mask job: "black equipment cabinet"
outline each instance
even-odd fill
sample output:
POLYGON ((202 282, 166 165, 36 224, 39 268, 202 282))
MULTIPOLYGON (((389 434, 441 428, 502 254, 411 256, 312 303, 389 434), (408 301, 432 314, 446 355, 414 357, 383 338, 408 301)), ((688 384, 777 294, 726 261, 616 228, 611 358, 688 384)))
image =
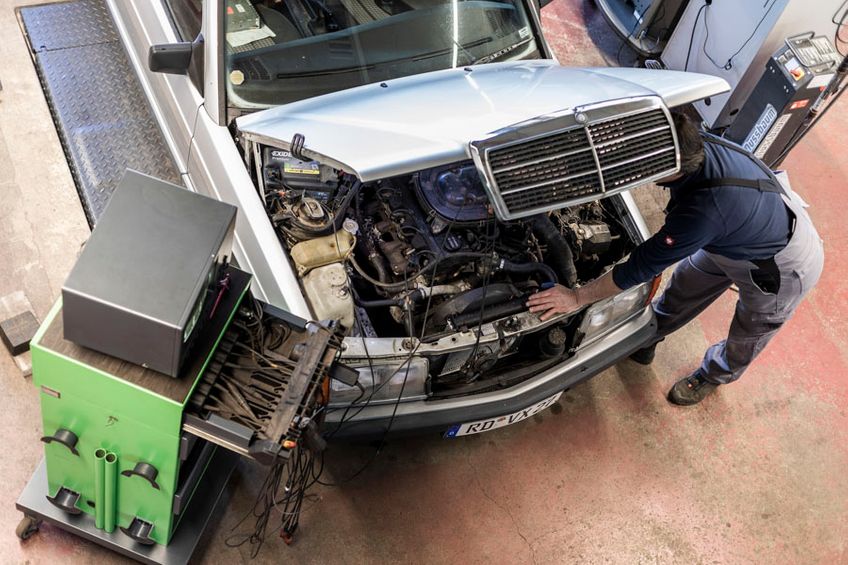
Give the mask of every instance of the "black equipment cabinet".
POLYGON ((778 162, 810 115, 822 93, 836 75, 838 58, 828 38, 808 35, 801 37, 790 38, 767 62, 765 71, 734 122, 724 133, 724 137, 743 146, 770 166, 778 162))

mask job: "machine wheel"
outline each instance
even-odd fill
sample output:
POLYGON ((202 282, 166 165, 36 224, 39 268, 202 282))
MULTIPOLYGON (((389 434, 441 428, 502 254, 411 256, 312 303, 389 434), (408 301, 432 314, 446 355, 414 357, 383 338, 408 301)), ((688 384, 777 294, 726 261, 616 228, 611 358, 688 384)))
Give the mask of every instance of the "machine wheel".
POLYGON ((40 521, 30 516, 25 515, 21 520, 16 528, 16 534, 19 539, 26 540, 39 530, 40 521))

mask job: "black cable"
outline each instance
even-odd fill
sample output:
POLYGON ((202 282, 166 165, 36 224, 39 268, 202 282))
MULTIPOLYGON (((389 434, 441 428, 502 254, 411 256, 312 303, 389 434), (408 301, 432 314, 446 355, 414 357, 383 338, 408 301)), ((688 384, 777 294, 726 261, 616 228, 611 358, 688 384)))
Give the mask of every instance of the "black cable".
MULTIPOLYGON (((463 211, 468 200, 464 199, 455 216, 453 222, 450 222, 443 238, 439 255, 436 257, 435 262, 438 262, 444 254, 445 246, 449 238, 452 229, 463 211)), ((426 331, 427 321, 432 301, 433 292, 427 294, 428 295, 421 327, 421 334, 419 338, 419 344, 423 339, 426 331)), ((435 280, 436 271, 434 271, 430 281, 430 287, 433 287, 435 280)))
MULTIPOLYGON (((338 424, 334 430, 324 437, 328 439, 332 438, 338 431, 345 422, 345 419, 351 408, 365 396, 365 390, 362 384, 357 381, 356 385, 359 389, 359 395, 348 405, 343 413, 338 424)), ((366 356, 373 375, 373 366, 371 363, 371 358, 367 351, 367 347, 364 343, 365 339, 363 335, 363 342, 366 352, 366 356)))
POLYGON ((295 469, 289 473, 285 488, 286 494, 281 501, 274 501, 274 508, 278 509, 278 504, 283 503, 280 535, 288 545, 299 524, 299 519, 303 509, 303 503, 306 491, 315 481, 310 481, 313 471, 315 456, 311 451, 298 449, 295 469))
MULTIPOLYGON (((480 314, 478 322, 475 343, 469 356, 465 362, 463 368, 467 371, 470 367, 470 363, 473 363, 479 349, 479 345, 482 334, 482 328, 484 316, 486 295, 487 295, 489 277, 491 276, 492 269, 488 269, 484 275, 484 278, 482 282, 483 290, 483 295, 481 303, 480 314)), ((478 374, 472 374, 472 378, 467 380, 469 384, 478 378, 478 374)), ((495 243, 494 239, 491 239, 491 249, 494 250, 495 243)), ((488 225, 487 227, 487 237, 488 235, 488 225)))
POLYGON ((256 558, 268 536, 267 529, 275 509, 281 513, 280 535, 288 544, 297 528, 308 489, 317 482, 315 471, 315 454, 307 449, 299 446, 290 453, 289 459, 276 461, 270 468, 259 490, 253 506, 230 530, 233 531, 240 527, 248 517, 255 517, 253 532, 243 534, 232 534, 223 540, 228 547, 238 548, 248 542, 251 546, 251 558, 256 558), (277 499, 283 476, 287 476, 283 496, 277 499))
MULTIPOLYGON (((352 253, 349 259, 355 271, 367 281, 376 286, 392 290, 408 290, 408 281, 402 281, 394 283, 386 283, 378 280, 368 275, 358 263, 352 253)), ((484 254, 475 252, 463 252, 448 253, 449 257, 455 259, 483 259, 489 257, 484 254)), ((432 262, 422 268, 411 277, 416 278, 434 270, 433 277, 435 277, 435 270, 444 254, 444 249, 442 253, 432 262)), ((446 235, 445 241, 448 239, 446 235)))
MULTIPOLYGON (((392 415, 387 425, 379 444, 377 446, 370 458, 355 472, 344 480, 336 483, 325 483, 320 480, 320 478, 316 478, 315 482, 325 486, 338 486, 342 484, 350 482, 363 473, 374 461, 383 449, 386 443, 386 438, 388 437, 394 423, 398 408, 403 397, 403 392, 406 388, 406 384, 409 377, 409 365, 412 361, 413 356, 418 352, 418 348, 421 347, 421 341, 419 340, 415 347, 409 353, 405 361, 384 381, 380 385, 381 388, 393 380, 400 369, 405 365, 406 369, 404 370, 403 379, 401 383, 397 398, 392 409, 392 415)), ((375 376, 373 366, 371 363, 371 359, 370 354, 367 353, 367 347, 366 352, 371 370, 371 375, 372 383, 375 376)), ((376 392, 376 388, 368 399, 369 403, 376 392)), ((432 287, 432 282, 435 278, 436 275, 434 271, 430 284, 432 287)), ((408 282, 407 273, 404 273, 405 282, 408 282)), ((434 262, 437 263, 441 257, 441 253, 434 262)), ((359 409, 360 413, 364 407, 359 409)), ((447 240, 447 236, 445 236, 445 241, 447 240)), ((429 301, 427 307, 429 310, 429 301)), ((450 229, 451 225, 447 227, 450 229)))
POLYGON ((620 56, 625 46, 630 38, 633 37, 633 34, 639 25, 639 19, 636 19, 636 21, 625 38, 621 40, 619 48, 616 54, 616 62, 618 66, 622 67, 624 66, 621 62, 620 56))
MULTIPOLYGON (((442 253, 436 256, 432 264, 434 272, 430 282, 431 288, 435 279, 436 268, 441 258, 444 254, 444 247, 456 220, 462 212, 465 204, 464 202, 458 211, 453 222, 449 224, 444 237, 441 249, 442 253)), ((392 380, 397 372, 397 369, 391 376, 378 386, 372 388, 371 393, 363 405, 355 412, 348 417, 348 421, 357 417, 370 403, 376 393, 378 392, 392 380)), ((418 344, 409 355, 404 363, 399 366, 398 370, 411 360, 412 355, 416 352, 424 335, 423 335, 426 328, 426 322, 431 305, 432 293, 428 293, 428 299, 426 304, 422 326, 422 333, 418 344)), ((351 404, 347 406, 339 422, 339 424, 327 438, 330 438, 337 433, 344 423, 346 423, 345 418, 352 406, 361 399, 361 395, 351 404)), ((372 359, 367 348, 367 343, 364 337, 364 328, 360 328, 360 334, 362 337, 363 346, 372 376, 375 374, 372 359)), ((347 284, 352 288, 351 282, 348 278, 347 284)), ((408 285, 408 279, 401 284, 408 285)), ((420 277, 421 271, 415 275, 420 277)))
MULTIPOLYGON (((422 343, 420 341, 406 358, 404 362, 381 384, 380 388, 392 380, 399 371, 405 367, 404 376, 398 396, 394 403, 392 414, 379 443, 377 447, 371 456, 359 469, 349 476, 341 480, 332 483, 321 481, 319 477, 314 481, 324 486, 331 487, 341 486, 353 480, 366 470, 376 458, 382 450, 392 427, 395 419, 398 407, 401 401, 408 378, 410 362, 422 343)), ((373 396, 373 392, 366 404, 370 401, 373 396)), ((357 414, 366 407, 364 405, 357 414)), ((374 393, 379 390, 375 388, 374 393)), ((356 413, 351 418, 355 417, 356 413)))
MULTIPOLYGON (((375 394, 388 384, 401 369, 406 366, 404 379, 398 399, 395 403, 395 412, 402 396, 402 393, 405 386, 408 375, 408 366, 421 344, 421 340, 394 372, 378 386, 372 388, 371 393, 363 405, 359 407, 357 411, 350 415, 345 419, 350 409, 361 399, 362 394, 355 400, 347 406, 337 426, 330 435, 327 436, 328 439, 337 433, 344 423, 354 419, 369 405, 375 394)), ((370 353, 367 348, 367 343, 363 336, 363 346, 371 374, 375 375, 374 367, 370 353)), ((394 420, 394 416, 390 419, 390 423, 383 435, 380 445, 373 456, 368 463, 369 464, 380 450, 386 438, 394 420)), ((425 321, 429 311, 430 305, 429 300, 425 309, 425 321)), ((358 476, 364 468, 356 472, 353 476, 358 476)), ((337 486, 321 482, 326 486, 337 486)), ((352 477, 342 482, 348 482, 352 477)), ((439 261, 437 256, 436 262, 439 261)))
MULTIPOLYGON (((732 60, 736 56, 746 47, 753 38, 757 31, 769 14, 776 3, 777 0, 771 0, 771 4, 766 4, 767 8, 765 12, 749 36, 741 46, 729 57, 724 65, 717 63, 707 51, 706 47, 709 37, 709 30, 707 14, 704 15, 705 37, 702 47, 702 51, 709 61, 716 67, 727 71, 733 68, 732 60)), ((712 2, 707 2, 702 8, 706 7, 712 2)))
MULTIPOLYGON (((267 530, 275 509, 281 512, 280 535, 289 543, 297 527, 308 488, 314 484, 313 480, 315 461, 315 455, 304 443, 298 442, 297 446, 290 452, 287 459, 278 458, 268 471, 251 508, 233 527, 231 531, 237 530, 250 516, 254 518, 253 530, 249 533, 229 535, 225 540, 225 544, 230 547, 239 547, 249 542, 251 548, 251 557, 255 559, 268 536, 267 530), (284 478, 286 478, 283 496, 277 496, 284 478)), ((246 352, 241 356, 246 360, 249 353, 257 367, 246 366, 241 367, 259 374, 263 368, 261 362, 276 366, 278 362, 267 357, 269 346, 278 345, 288 336, 281 328, 266 333, 262 308, 258 301, 254 301, 252 319, 242 326, 251 339, 251 345, 235 344, 246 352)), ((320 410, 309 417, 314 418, 320 410)), ((239 365, 233 362, 225 365, 239 365)))
MULTIPOLYGON (((379 386, 372 386, 371 392, 368 398, 353 414, 349 414, 350 410, 360 401, 365 392, 364 388, 357 380, 357 385, 360 389, 360 395, 346 407, 335 429, 325 437, 330 440, 341 428, 344 424, 353 419, 367 407, 375 395, 393 379, 398 370, 411 361, 412 356, 417 351, 418 347, 417 345, 407 358, 389 378, 384 380, 379 386)), ((373 383, 373 375, 375 375, 373 361, 367 346, 367 342, 364 329, 358 319, 356 319, 357 324, 360 324, 360 334, 366 359, 372 376, 372 385, 373 383)), ((348 285, 352 288, 351 282, 348 277, 348 285)), ((329 484, 319 483, 328 486, 335 486, 329 484)), ((360 474, 361 470, 354 474, 356 475, 360 474)))
POLYGON ((709 31, 708 20, 707 18, 708 14, 706 11, 704 15, 704 20, 705 36, 704 41, 702 45, 702 51, 706 57, 715 67, 726 70, 729 70, 726 65, 723 66, 718 64, 707 51, 706 46, 709 39, 709 31))
MULTIPOLYGON (((616 56, 616 63, 622 67, 624 66, 621 61, 621 54, 629 39, 632 37, 638 41, 641 49, 646 52, 648 51, 644 48, 643 39, 645 37, 650 37, 646 34, 639 38, 634 37, 634 32, 643 20, 640 18, 636 18, 636 20, 629 32, 621 41, 616 56)), ((660 6, 661 11, 658 15, 652 16, 651 22, 661 19, 665 16, 665 3, 660 6)), ((661 40, 658 36, 654 41, 654 50, 658 45, 661 40)), ((669 28, 663 28, 663 31, 667 31, 669 28)), ((637 61, 639 56, 637 53, 637 61)))
POLYGON ((845 0, 834 13, 830 21, 837 26, 834 36, 834 45, 838 53, 844 57, 846 55, 840 48, 840 44, 848 44, 848 38, 844 39, 842 38, 841 29, 846 26, 845 22, 848 17, 848 0, 845 0), (837 20, 838 15, 841 10, 843 15, 837 20))
POLYGON ((253 506, 230 531, 237 529, 250 516, 255 517, 254 530, 248 534, 232 534, 224 540, 228 547, 236 548, 248 543, 252 546, 251 553, 251 558, 256 558, 267 536, 266 532, 273 508, 274 496, 279 488, 283 472, 289 461, 277 461, 270 469, 261 485, 253 506))
POLYGON ((842 4, 837 8, 832 17, 831 22, 837 25, 841 25, 845 18, 846 14, 848 11, 848 0, 844 0, 842 4), (839 12, 846 9, 840 21, 836 19, 839 12))
MULTIPOLYGON (((398 372, 405 367, 404 376, 398 396, 394 403, 392 414, 380 441, 372 456, 354 473, 341 481, 330 483, 320 481, 320 475, 315 478, 315 482, 328 487, 341 485, 351 481, 360 475, 376 458, 382 450, 394 423, 399 405, 402 399, 409 373, 409 365, 420 347, 426 330, 426 322, 431 305, 432 293, 429 293, 423 318, 421 338, 400 366, 378 387, 373 387, 368 399, 358 411, 349 417, 349 421, 353 419, 367 407, 376 393, 390 382, 398 372)), ((449 224, 442 242, 440 252, 432 263, 437 266, 444 254, 445 247, 452 229, 463 210, 466 203, 462 203, 453 221, 449 224)), ((371 358, 363 336, 363 343, 372 376, 372 383, 375 375, 371 358)), ((437 270, 435 265, 429 286, 433 286, 437 270)), ((344 414, 333 434, 334 436, 344 423, 344 414)), ((345 412, 349 410, 350 404, 345 412)))
POLYGON ((655 51, 661 41, 664 34, 668 32, 669 28, 667 27, 661 28, 657 33, 655 38, 653 38, 647 34, 647 29, 653 23, 664 18, 666 13, 666 5, 664 1, 660 6, 659 13, 652 16, 650 22, 645 29, 645 33, 636 39, 638 40, 640 49, 644 52, 655 54, 655 51), (644 48, 644 38, 653 39, 654 43, 653 47, 651 51, 644 48))
MULTIPOLYGON (((346 408, 335 430, 325 437, 328 439, 332 438, 344 424, 355 418, 369 405, 375 394, 384 388, 391 380, 397 372, 397 369, 390 377, 378 386, 372 388, 368 398, 361 406, 359 406, 357 411, 351 414, 345 419, 350 409, 354 407, 361 399, 360 395, 350 404, 346 408)), ((364 340, 363 344, 365 351, 365 355, 369 365, 369 368, 374 375, 373 362, 364 340)), ((402 367, 406 362, 405 360, 398 368, 402 367)), ((417 347, 413 352, 417 351, 417 347)))
POLYGON ((705 2, 699 9, 694 20, 690 36, 689 45, 687 51, 687 55, 683 70, 687 72, 690 59, 691 51, 694 39, 695 32, 697 28, 698 21, 702 13, 706 8, 708 4, 705 2))

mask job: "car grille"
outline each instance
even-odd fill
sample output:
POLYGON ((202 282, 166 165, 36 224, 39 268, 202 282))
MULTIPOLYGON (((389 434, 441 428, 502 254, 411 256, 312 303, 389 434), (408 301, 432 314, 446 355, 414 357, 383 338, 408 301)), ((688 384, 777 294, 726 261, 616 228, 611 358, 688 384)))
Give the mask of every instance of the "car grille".
POLYGON ((500 200, 508 218, 520 217, 623 190, 645 181, 675 171, 677 164, 677 152, 670 119, 662 108, 654 107, 647 110, 616 117, 591 120, 586 124, 537 136, 531 139, 488 148, 484 160, 494 198, 500 200))

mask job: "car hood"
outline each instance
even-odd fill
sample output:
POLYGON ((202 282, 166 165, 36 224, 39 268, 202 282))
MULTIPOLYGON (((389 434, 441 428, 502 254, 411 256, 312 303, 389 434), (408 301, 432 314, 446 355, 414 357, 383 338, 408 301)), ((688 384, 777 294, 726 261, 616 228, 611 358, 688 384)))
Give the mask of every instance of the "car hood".
POLYGON ((471 158, 470 143, 487 137, 509 126, 548 115, 572 111, 586 105, 635 97, 658 96, 670 108, 728 91, 730 86, 722 79, 706 75, 664 70, 613 68, 565 68, 550 60, 496 63, 427 73, 359 87, 285 105, 244 116, 237 120, 237 127, 246 139, 290 150, 295 133, 305 136, 302 155, 354 174, 364 182, 409 173, 442 164, 471 158))

